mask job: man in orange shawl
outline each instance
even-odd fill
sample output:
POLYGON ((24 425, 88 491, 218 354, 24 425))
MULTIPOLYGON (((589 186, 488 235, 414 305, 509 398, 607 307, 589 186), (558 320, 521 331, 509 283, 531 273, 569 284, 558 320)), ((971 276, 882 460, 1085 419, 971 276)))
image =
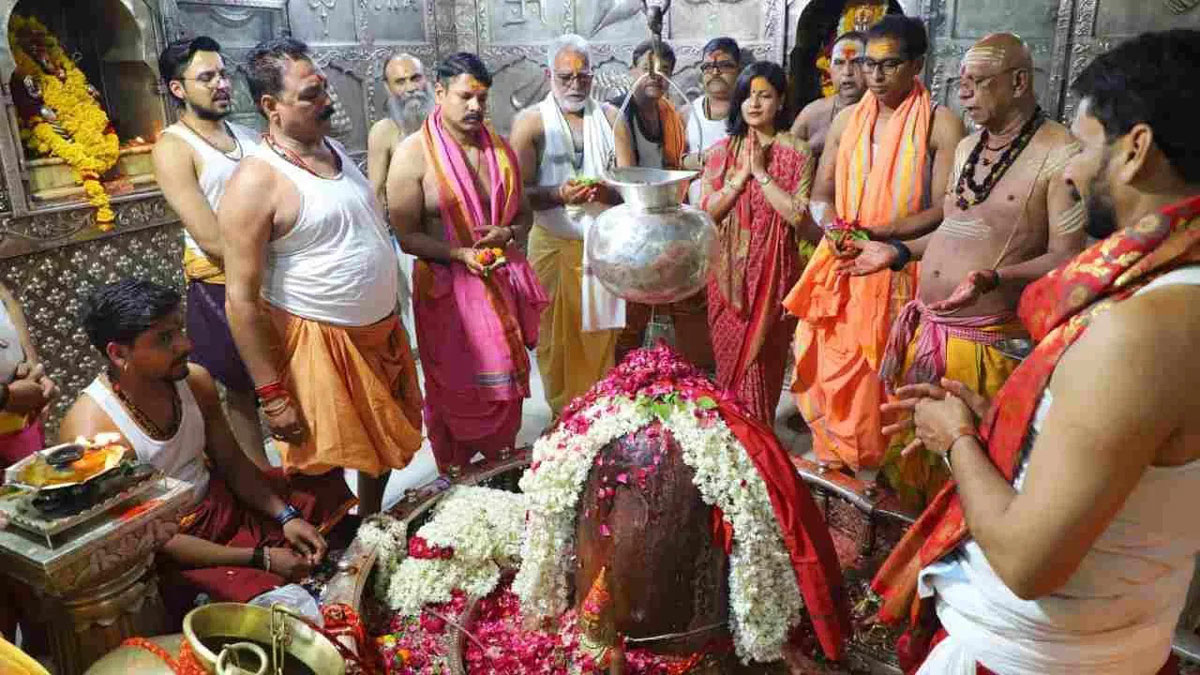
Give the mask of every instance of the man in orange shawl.
POLYGON ((917 78, 923 67, 928 41, 922 21, 894 14, 885 18, 869 32, 864 68, 869 90, 859 103, 841 112, 831 126, 813 186, 813 216, 828 233, 783 305, 799 319, 795 340, 796 368, 793 386, 799 408, 813 433, 813 447, 820 462, 837 468, 868 469, 873 477, 887 450, 879 407, 886 399, 878 371, 893 317, 912 298, 917 276, 915 266, 902 259, 895 268, 856 278, 838 272, 839 240, 857 237, 880 239, 914 236, 931 230, 942 218, 941 188, 951 172, 955 147, 965 134, 962 122, 944 107, 933 107, 928 91, 917 78))
MULTIPOLYGON (((641 167, 667 169, 680 169, 688 141, 683 119, 669 99, 667 78, 671 77, 677 59, 672 48, 664 42, 656 53, 653 42, 648 39, 634 48, 630 76, 638 83, 624 112, 629 129, 635 164, 641 167), (641 80, 648 72, 654 74, 641 80)), ((628 303, 626 309, 626 325, 617 343, 617 361, 642 345, 643 335, 653 312, 669 316, 674 327, 677 349, 694 365, 710 372, 716 367, 708 331, 706 293, 702 289, 697 294, 678 302, 654 307, 636 303, 628 303)), ((609 101, 618 107, 625 103, 623 96, 609 101)))
POLYGON ((1025 290, 1018 312, 1038 344, 990 403, 960 383, 942 380, 953 394, 926 384, 909 388, 918 439, 946 461, 954 476, 894 550, 871 585, 883 598, 879 618, 890 623, 911 619, 916 624, 901 641, 902 667, 922 674, 1133 673, 1177 672, 1170 658, 1172 637, 1186 596, 1200 542, 1200 401, 1192 393, 1200 384, 1200 322, 1194 309, 1200 301, 1200 142, 1185 111, 1200 109, 1200 88, 1190 74, 1200 56, 1200 31, 1180 30, 1140 36, 1097 58, 1072 85, 1081 100, 1072 130, 1084 148, 1065 169, 1066 183, 1088 209, 1087 234, 1103 240, 1025 290))
POLYGON ((226 304, 230 328, 288 472, 316 475, 338 468, 356 469, 362 514, 380 511, 389 470, 406 466, 421 444, 420 391, 406 333, 396 314, 397 261, 384 218, 370 185, 341 145, 326 138, 334 109, 324 76, 312 61, 303 42, 281 37, 256 46, 249 55, 249 88, 269 126, 263 142, 249 153, 232 176, 218 209, 218 223, 225 246, 226 304))
POLYGON ((520 427, 523 399, 529 396, 530 359, 527 350, 537 346, 540 314, 550 301, 515 242, 525 240, 533 222, 525 197, 516 154, 485 120, 491 76, 476 55, 457 52, 438 65, 435 92, 437 107, 420 132, 405 139, 394 153, 387 181, 388 212, 403 249, 419 259, 414 271, 414 304, 418 341, 425 377, 425 419, 437 464, 442 468, 466 466, 478 451, 489 457, 513 448, 520 427), (503 248, 502 256, 492 263, 481 252, 503 248))

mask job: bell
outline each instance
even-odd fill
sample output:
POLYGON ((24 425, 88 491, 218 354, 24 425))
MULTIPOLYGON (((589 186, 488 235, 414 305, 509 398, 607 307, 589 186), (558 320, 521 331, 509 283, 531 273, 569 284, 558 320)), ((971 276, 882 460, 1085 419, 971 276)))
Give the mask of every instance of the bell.
POLYGON ((627 300, 645 304, 664 304, 679 301, 692 295, 704 288, 717 243, 714 220, 702 209, 682 204, 685 183, 697 175, 696 171, 676 171, 638 167, 624 167, 607 170, 603 180, 622 195, 624 203, 604 211, 590 226, 587 239, 589 266, 598 280, 611 292, 627 300))

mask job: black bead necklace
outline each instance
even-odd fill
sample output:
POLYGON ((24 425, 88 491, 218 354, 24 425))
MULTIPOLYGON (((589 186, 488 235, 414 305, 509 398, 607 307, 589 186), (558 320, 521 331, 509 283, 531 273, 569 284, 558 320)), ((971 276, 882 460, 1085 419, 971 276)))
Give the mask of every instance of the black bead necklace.
POLYGON ((990 135, 986 129, 982 132, 979 140, 969 156, 955 187, 956 203, 962 211, 986 201, 993 189, 1031 140, 1046 118, 1041 108, 1037 107, 1031 117, 1022 127, 1018 135, 1004 151, 991 170, 981 183, 975 182, 975 173, 983 150, 987 145, 990 135), (973 193, 969 199, 964 193, 968 187, 973 193))

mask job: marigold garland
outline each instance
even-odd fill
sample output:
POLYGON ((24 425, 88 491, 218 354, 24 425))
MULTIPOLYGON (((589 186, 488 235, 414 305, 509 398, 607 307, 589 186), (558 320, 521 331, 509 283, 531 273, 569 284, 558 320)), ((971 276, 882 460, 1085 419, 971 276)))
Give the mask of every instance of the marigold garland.
POLYGON ((100 181, 100 176, 114 166, 119 156, 119 140, 106 114, 91 94, 86 77, 62 49, 57 40, 37 18, 13 15, 10 20, 9 40, 17 67, 18 78, 31 76, 41 90, 43 103, 57 118, 54 122, 67 134, 66 139, 51 122, 38 113, 23 122, 21 136, 27 147, 37 153, 61 158, 71 167, 74 179, 82 184, 89 203, 96 208, 96 222, 102 231, 112 230, 115 217, 109 197, 100 181), (49 68, 62 70, 62 78, 54 72, 48 72, 28 53, 27 48, 37 45, 46 51, 49 68))

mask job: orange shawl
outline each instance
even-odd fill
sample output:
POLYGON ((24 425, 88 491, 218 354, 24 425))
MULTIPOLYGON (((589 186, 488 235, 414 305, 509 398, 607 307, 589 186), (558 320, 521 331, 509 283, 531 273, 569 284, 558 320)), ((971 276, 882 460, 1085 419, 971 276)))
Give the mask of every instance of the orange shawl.
MULTIPOLYGON (((929 187, 926 180, 932 111, 929 93, 917 80, 907 99, 897 108, 884 129, 878 156, 873 156, 872 137, 880 107, 877 98, 869 91, 853 110, 839 146, 835 171, 836 190, 835 202, 838 219, 852 227, 871 230, 921 210, 929 187)), ((873 369, 877 371, 888 337, 893 306, 898 307, 906 303, 915 289, 917 274, 916 265, 910 265, 900 273, 885 271, 864 277, 849 278, 835 273, 836 260, 827 242, 823 239, 805 270, 803 276, 784 303, 785 307, 802 320, 813 324, 825 320, 843 320, 850 324, 861 350, 873 369)))

